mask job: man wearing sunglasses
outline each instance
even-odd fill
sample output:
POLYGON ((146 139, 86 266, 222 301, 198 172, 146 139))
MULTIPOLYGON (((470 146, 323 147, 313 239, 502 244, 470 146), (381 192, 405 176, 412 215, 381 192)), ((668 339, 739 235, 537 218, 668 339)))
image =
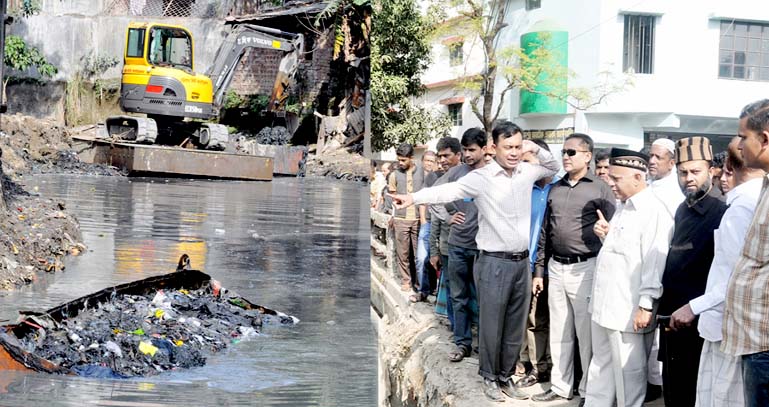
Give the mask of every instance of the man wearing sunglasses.
MULTIPOLYGON (((593 141, 587 134, 575 133, 566 137, 562 151, 562 162, 566 175, 552 187, 547 200, 546 216, 539 238, 539 244, 532 289, 535 296, 543 289, 543 278, 546 267, 549 274, 548 304, 550 317, 550 348, 553 366, 551 373, 551 389, 531 397, 535 401, 547 401, 571 399, 573 395, 575 335, 578 340, 580 360, 583 366, 588 367, 592 356, 589 307, 596 257, 602 246, 601 240, 593 232, 593 228, 598 219, 599 211, 609 221, 615 212, 615 198, 609 185, 598 178, 589 170, 593 149, 593 141)), ((588 375, 584 374, 579 384, 580 394, 585 395, 588 375)))

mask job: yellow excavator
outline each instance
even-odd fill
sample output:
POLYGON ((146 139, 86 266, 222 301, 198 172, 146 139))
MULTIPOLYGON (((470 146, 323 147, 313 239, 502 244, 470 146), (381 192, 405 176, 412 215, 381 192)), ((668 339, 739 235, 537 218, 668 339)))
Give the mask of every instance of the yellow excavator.
POLYGON ((132 23, 128 25, 121 84, 120 107, 125 112, 146 114, 146 117, 124 115, 109 117, 105 124, 110 138, 148 144, 178 144, 180 140, 190 140, 195 147, 223 151, 228 141, 227 126, 203 121, 218 118, 225 94, 240 60, 249 48, 260 48, 278 50, 283 54, 266 111, 273 114, 285 113, 285 104, 290 86, 297 69, 303 46, 304 36, 267 27, 245 24, 234 26, 216 53, 211 67, 203 74, 195 72, 193 39, 189 30, 180 26, 157 23, 132 23))

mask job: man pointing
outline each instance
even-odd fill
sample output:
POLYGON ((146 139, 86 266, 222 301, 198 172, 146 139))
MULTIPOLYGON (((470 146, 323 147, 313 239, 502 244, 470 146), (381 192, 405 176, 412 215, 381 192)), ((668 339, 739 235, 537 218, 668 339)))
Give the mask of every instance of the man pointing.
POLYGON ((673 219, 669 216, 662 203, 647 186, 645 179, 649 157, 635 151, 613 148, 610 160, 609 184, 620 203, 610 223, 601 211, 597 211, 598 218, 592 230, 604 242, 597 257, 591 305, 592 321, 591 335, 593 354, 588 371, 586 406, 610 407, 615 404, 621 407, 642 406, 646 389, 648 348, 655 325, 652 321, 657 302, 662 292, 661 280, 673 227, 673 219))
POLYGON ((479 302, 479 373, 483 378, 483 393, 493 401, 503 402, 502 393, 512 398, 525 399, 529 396, 516 388, 510 379, 515 368, 523 338, 531 292, 531 273, 529 269, 528 254, 531 205, 530 192, 535 181, 556 174, 559 165, 550 153, 529 140, 523 140, 521 128, 510 122, 504 122, 493 129, 492 136, 496 158, 483 168, 471 172, 456 182, 422 190, 413 194, 391 196, 397 207, 406 207, 416 204, 449 202, 465 198, 474 198, 479 214, 476 241, 480 253, 475 266, 475 279, 479 302), (541 165, 533 165, 519 160, 527 151, 537 155, 541 165))

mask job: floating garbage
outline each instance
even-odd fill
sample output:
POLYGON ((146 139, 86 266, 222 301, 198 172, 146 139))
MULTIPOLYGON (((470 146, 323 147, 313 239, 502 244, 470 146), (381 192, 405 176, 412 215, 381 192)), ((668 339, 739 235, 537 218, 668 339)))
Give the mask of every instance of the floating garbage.
MULTIPOLYGON (((257 336, 265 323, 294 324, 298 322, 296 318, 252 303, 222 287, 219 283, 200 271, 183 269, 174 273, 149 278, 108 288, 48 310, 44 313, 23 312, 19 323, 0 327, 0 370, 30 370, 86 376, 119 378, 148 376, 171 370, 205 365, 207 356, 238 342, 257 336)), ((180 268, 184 263, 186 254, 180 261, 180 268)))

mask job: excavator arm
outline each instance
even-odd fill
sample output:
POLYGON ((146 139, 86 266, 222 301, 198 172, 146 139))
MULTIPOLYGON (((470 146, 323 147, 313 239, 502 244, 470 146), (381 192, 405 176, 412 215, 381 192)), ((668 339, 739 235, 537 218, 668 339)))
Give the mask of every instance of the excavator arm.
POLYGON ((267 110, 272 111, 282 110, 285 106, 285 101, 287 97, 287 89, 297 69, 303 47, 303 36, 271 28, 247 24, 235 26, 215 55, 213 64, 207 73, 213 83, 213 102, 214 110, 218 113, 236 68, 248 48, 258 48, 279 50, 285 53, 280 62, 278 73, 274 83, 267 110))

